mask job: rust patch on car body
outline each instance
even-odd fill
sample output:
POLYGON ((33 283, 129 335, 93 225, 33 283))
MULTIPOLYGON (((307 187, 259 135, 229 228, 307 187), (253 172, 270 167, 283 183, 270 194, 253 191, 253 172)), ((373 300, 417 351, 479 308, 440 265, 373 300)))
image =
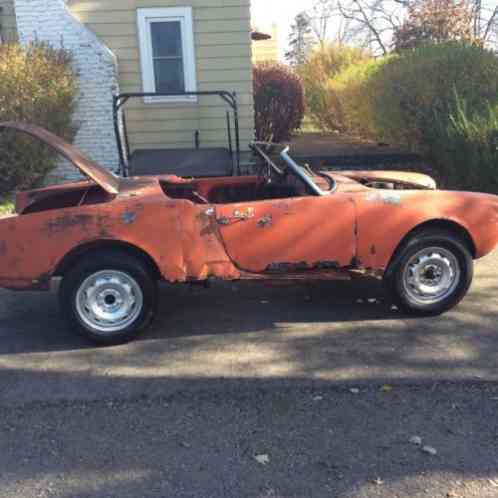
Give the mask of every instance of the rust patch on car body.
POLYGON ((336 270, 342 267, 340 265, 337 261, 321 261, 313 263, 309 263, 305 261, 294 263, 280 262, 272 263, 267 267, 266 272, 271 273, 288 273, 305 272, 317 270, 336 270))
POLYGON ((301 272, 305 271, 309 269, 309 264, 304 261, 303 262, 291 263, 279 262, 271 263, 266 269, 266 273, 276 273, 301 272))
POLYGON ((258 221, 258 227, 263 228, 267 227, 272 225, 273 221, 273 218, 271 214, 264 216, 260 219, 258 221))
POLYGON ((47 221, 46 225, 42 226, 42 230, 51 234, 56 234, 76 227, 86 231, 87 228, 93 220, 92 216, 88 214, 66 214, 47 221))

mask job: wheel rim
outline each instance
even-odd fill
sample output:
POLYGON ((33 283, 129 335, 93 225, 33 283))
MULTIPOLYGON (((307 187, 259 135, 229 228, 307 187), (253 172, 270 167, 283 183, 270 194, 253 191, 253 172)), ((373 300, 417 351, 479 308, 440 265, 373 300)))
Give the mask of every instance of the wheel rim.
POLYGON ((81 284, 76 295, 76 306, 78 315, 82 322, 97 332, 102 334, 115 332, 125 329, 137 319, 143 309, 143 293, 135 279, 128 274, 114 270, 104 270, 91 275, 81 284))
POLYGON ((403 283, 404 289, 410 300, 418 304, 431 305, 439 303, 449 297, 455 290, 459 284, 461 272, 459 261, 452 251, 439 247, 430 247, 420 251, 411 257, 405 267, 403 274, 403 283))

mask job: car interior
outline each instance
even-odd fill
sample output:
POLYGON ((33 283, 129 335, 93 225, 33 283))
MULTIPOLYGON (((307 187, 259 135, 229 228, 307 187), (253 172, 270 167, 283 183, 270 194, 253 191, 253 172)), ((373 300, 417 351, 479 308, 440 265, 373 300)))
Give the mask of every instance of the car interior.
MULTIPOLYGON (((264 149, 275 146, 268 144, 257 143, 252 145, 254 152, 260 159, 256 174, 252 176, 236 176, 216 178, 196 178, 189 181, 174 181, 160 180, 161 188, 166 196, 173 199, 185 199, 197 204, 225 204, 263 200, 293 198, 298 197, 327 195, 335 191, 335 182, 330 177, 313 172, 309 168, 297 165, 288 154, 287 147, 278 156, 280 160, 270 158, 264 149)), ((104 203, 110 201, 113 196, 91 181, 83 181, 60 190, 56 188, 31 192, 29 200, 20 214, 27 214, 49 210, 104 203)))
POLYGON ((221 204, 296 197, 320 195, 327 195, 335 190, 335 181, 328 176, 313 172, 307 167, 298 166, 290 157, 286 146, 279 156, 281 160, 278 165, 263 149, 274 145, 263 143, 255 143, 251 145, 253 150, 260 159, 260 164, 256 175, 250 176, 225 178, 221 181, 217 179, 195 179, 187 183, 160 182, 163 190, 168 197, 178 199, 187 199, 198 204, 221 204))

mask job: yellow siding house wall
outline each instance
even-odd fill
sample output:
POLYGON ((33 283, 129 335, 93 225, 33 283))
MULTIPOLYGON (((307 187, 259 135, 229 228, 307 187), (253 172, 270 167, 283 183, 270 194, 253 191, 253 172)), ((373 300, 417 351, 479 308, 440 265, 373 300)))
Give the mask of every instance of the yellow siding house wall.
MULTIPOLYGON (((120 92, 138 92, 143 91, 137 23, 137 8, 192 7, 193 15, 197 86, 198 91, 225 90, 237 92, 240 109, 241 141, 244 149, 254 136, 254 126, 251 51, 250 0, 69 0, 67 4, 73 15, 94 32, 117 56, 120 92)), ((192 103, 144 103, 142 99, 130 101, 127 105, 127 123, 132 149, 159 148, 166 146, 192 148, 194 143, 194 130, 200 130, 201 146, 226 146, 227 142, 225 108, 224 103, 216 97, 203 97, 192 103)), ((0 0, 9 16, 5 20, 12 26, 12 0, 0 0)))
POLYGON ((0 36, 3 41, 13 41, 16 37, 16 22, 13 3, 13 0, 0 0, 0 36))

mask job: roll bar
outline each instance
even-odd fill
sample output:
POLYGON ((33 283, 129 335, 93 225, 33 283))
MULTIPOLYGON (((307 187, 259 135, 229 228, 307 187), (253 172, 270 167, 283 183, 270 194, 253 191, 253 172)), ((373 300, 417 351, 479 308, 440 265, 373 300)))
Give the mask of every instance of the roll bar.
MULTIPOLYGON (((226 113, 227 123, 227 132, 228 148, 233 161, 232 171, 234 175, 240 175, 240 163, 241 157, 239 111, 236 92, 223 91, 204 91, 173 93, 151 92, 137 92, 117 94, 113 95, 113 114, 114 128, 118 150, 120 164, 119 171, 122 176, 128 176, 129 172, 129 162, 131 154, 126 121, 126 118, 123 107, 130 99, 139 98, 172 97, 219 96, 231 109, 226 113), (235 151, 233 150, 232 135, 232 127, 230 111, 232 112, 234 121, 235 151)), ((195 135, 196 148, 199 148, 199 136, 197 131, 195 135)))

